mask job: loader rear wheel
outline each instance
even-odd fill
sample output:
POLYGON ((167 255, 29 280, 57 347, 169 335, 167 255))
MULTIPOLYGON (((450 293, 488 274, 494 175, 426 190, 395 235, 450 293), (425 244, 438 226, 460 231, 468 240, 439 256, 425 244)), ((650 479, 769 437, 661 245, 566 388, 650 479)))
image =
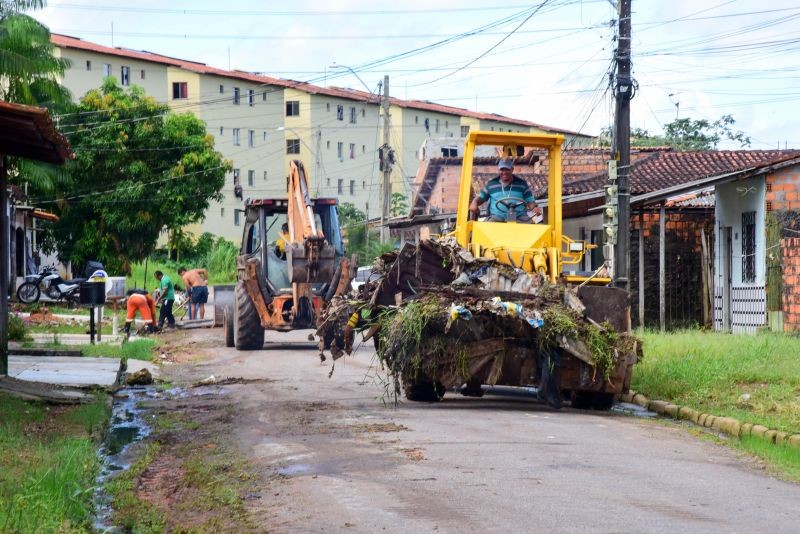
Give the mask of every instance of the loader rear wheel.
POLYGON ((432 381, 426 378, 418 378, 411 380, 403 376, 402 379, 404 393, 406 398, 411 401, 424 402, 437 402, 441 400, 445 393, 445 388, 441 383, 432 381))
POLYGON ((223 320, 222 325, 223 329, 223 333, 226 347, 235 347, 234 334, 234 327, 232 313, 232 309, 229 307, 225 307, 223 311, 223 320))
POLYGON ((591 409, 601 411, 607 411, 611 409, 614 403, 615 397, 614 393, 605 393, 581 391, 573 391, 572 396, 572 407, 578 409, 583 409, 587 410, 591 409))
POLYGON ((264 329, 262 328, 258 313, 242 282, 236 284, 235 293, 235 309, 233 313, 233 330, 234 344, 237 350, 253 350, 262 349, 264 342, 264 329))

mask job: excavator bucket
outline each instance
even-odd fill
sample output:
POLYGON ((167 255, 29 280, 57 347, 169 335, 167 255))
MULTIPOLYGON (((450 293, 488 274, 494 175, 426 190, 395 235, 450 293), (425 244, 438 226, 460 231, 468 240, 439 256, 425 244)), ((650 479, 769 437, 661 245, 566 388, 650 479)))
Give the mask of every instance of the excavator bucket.
POLYGON ((335 256, 335 248, 324 240, 325 239, 307 239, 304 244, 300 243, 291 244, 286 249, 288 263, 290 267, 288 274, 290 283, 321 283, 330 282, 333 277, 335 256))

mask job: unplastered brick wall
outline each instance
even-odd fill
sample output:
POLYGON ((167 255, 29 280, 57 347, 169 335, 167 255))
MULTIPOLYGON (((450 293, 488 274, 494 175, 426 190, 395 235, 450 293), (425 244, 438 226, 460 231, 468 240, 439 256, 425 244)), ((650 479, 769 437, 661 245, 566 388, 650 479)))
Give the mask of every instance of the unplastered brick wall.
POLYGON ((766 177, 767 190, 766 197, 767 207, 768 211, 787 210, 800 210, 800 164, 784 168, 769 174, 766 177))
POLYGON ((780 241, 783 259, 782 264, 782 273, 783 289, 782 294, 783 322, 785 331, 796 331, 800 330, 800 238, 785 238, 780 241))

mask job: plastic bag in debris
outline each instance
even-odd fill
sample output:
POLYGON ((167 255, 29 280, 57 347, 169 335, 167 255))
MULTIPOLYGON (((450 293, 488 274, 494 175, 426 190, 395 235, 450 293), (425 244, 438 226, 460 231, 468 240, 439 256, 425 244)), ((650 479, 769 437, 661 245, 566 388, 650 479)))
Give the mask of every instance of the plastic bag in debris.
POLYGON ((498 297, 494 297, 491 302, 496 308, 501 310, 512 316, 520 318, 524 320, 533 328, 538 328, 543 326, 544 322, 537 310, 527 310, 517 303, 504 301, 498 297))
POLYGON ((466 272, 462 272, 450 285, 457 286, 461 286, 472 285, 473 282, 470 277, 466 272))
POLYGON ((472 312, 468 309, 462 305, 452 303, 448 310, 448 319, 445 328, 445 332, 449 332, 450 328, 454 321, 460 318, 467 321, 472 319, 472 312))

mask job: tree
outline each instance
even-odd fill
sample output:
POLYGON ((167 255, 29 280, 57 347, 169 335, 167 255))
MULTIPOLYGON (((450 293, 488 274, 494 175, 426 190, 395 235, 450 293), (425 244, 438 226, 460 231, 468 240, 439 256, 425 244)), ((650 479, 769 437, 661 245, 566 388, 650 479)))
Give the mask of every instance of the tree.
MULTIPOLYGON (((44 106, 53 111, 67 110, 71 104, 71 94, 59 82, 69 64, 68 60, 56 56, 48 28, 29 16, 19 13, 23 10, 42 8, 46 2, 39 0, 19 0, 15 1, 1 0, 0 5, 0 100, 22 104, 44 106)), ((65 180, 65 174, 59 166, 11 157, 9 168, 9 179, 14 182, 28 181, 36 192, 51 193, 65 180)))
MULTIPOLYGON (((668 146, 678 150, 694 151, 699 150, 716 150, 720 142, 724 139, 738 143, 742 147, 750 146, 750 138, 741 131, 733 128, 735 121, 731 115, 725 115, 713 122, 704 119, 696 120, 689 118, 680 118, 664 126, 664 132, 660 135, 653 135, 647 130, 639 128, 632 128, 630 136, 630 146, 641 147, 668 146)), ((601 131, 600 144, 604 146, 610 146, 612 134, 610 128, 605 128, 601 131)))
POLYGON ((78 265, 90 259, 99 259, 112 272, 130 272, 130 262, 142 260, 153 251, 162 230, 200 221, 212 200, 220 200, 226 173, 232 171, 232 165, 213 149, 213 137, 206 133, 204 123, 190 113, 176 114, 146 95, 141 88, 122 89, 113 78, 107 78, 100 89, 90 91, 81 100, 77 113, 64 118, 62 126, 78 156, 67 167, 71 180, 67 188, 59 194, 53 206, 61 220, 51 225, 51 236, 62 260, 69 260, 78 265))
POLYGON ((408 214, 408 206, 407 197, 401 193, 393 192, 391 196, 390 215, 393 216, 400 216, 408 214))
POLYGON ((378 231, 369 228, 366 215, 352 204, 345 202, 338 207, 340 222, 347 239, 347 254, 358 254, 360 265, 371 264, 375 258, 393 249, 393 245, 381 243, 378 231))

